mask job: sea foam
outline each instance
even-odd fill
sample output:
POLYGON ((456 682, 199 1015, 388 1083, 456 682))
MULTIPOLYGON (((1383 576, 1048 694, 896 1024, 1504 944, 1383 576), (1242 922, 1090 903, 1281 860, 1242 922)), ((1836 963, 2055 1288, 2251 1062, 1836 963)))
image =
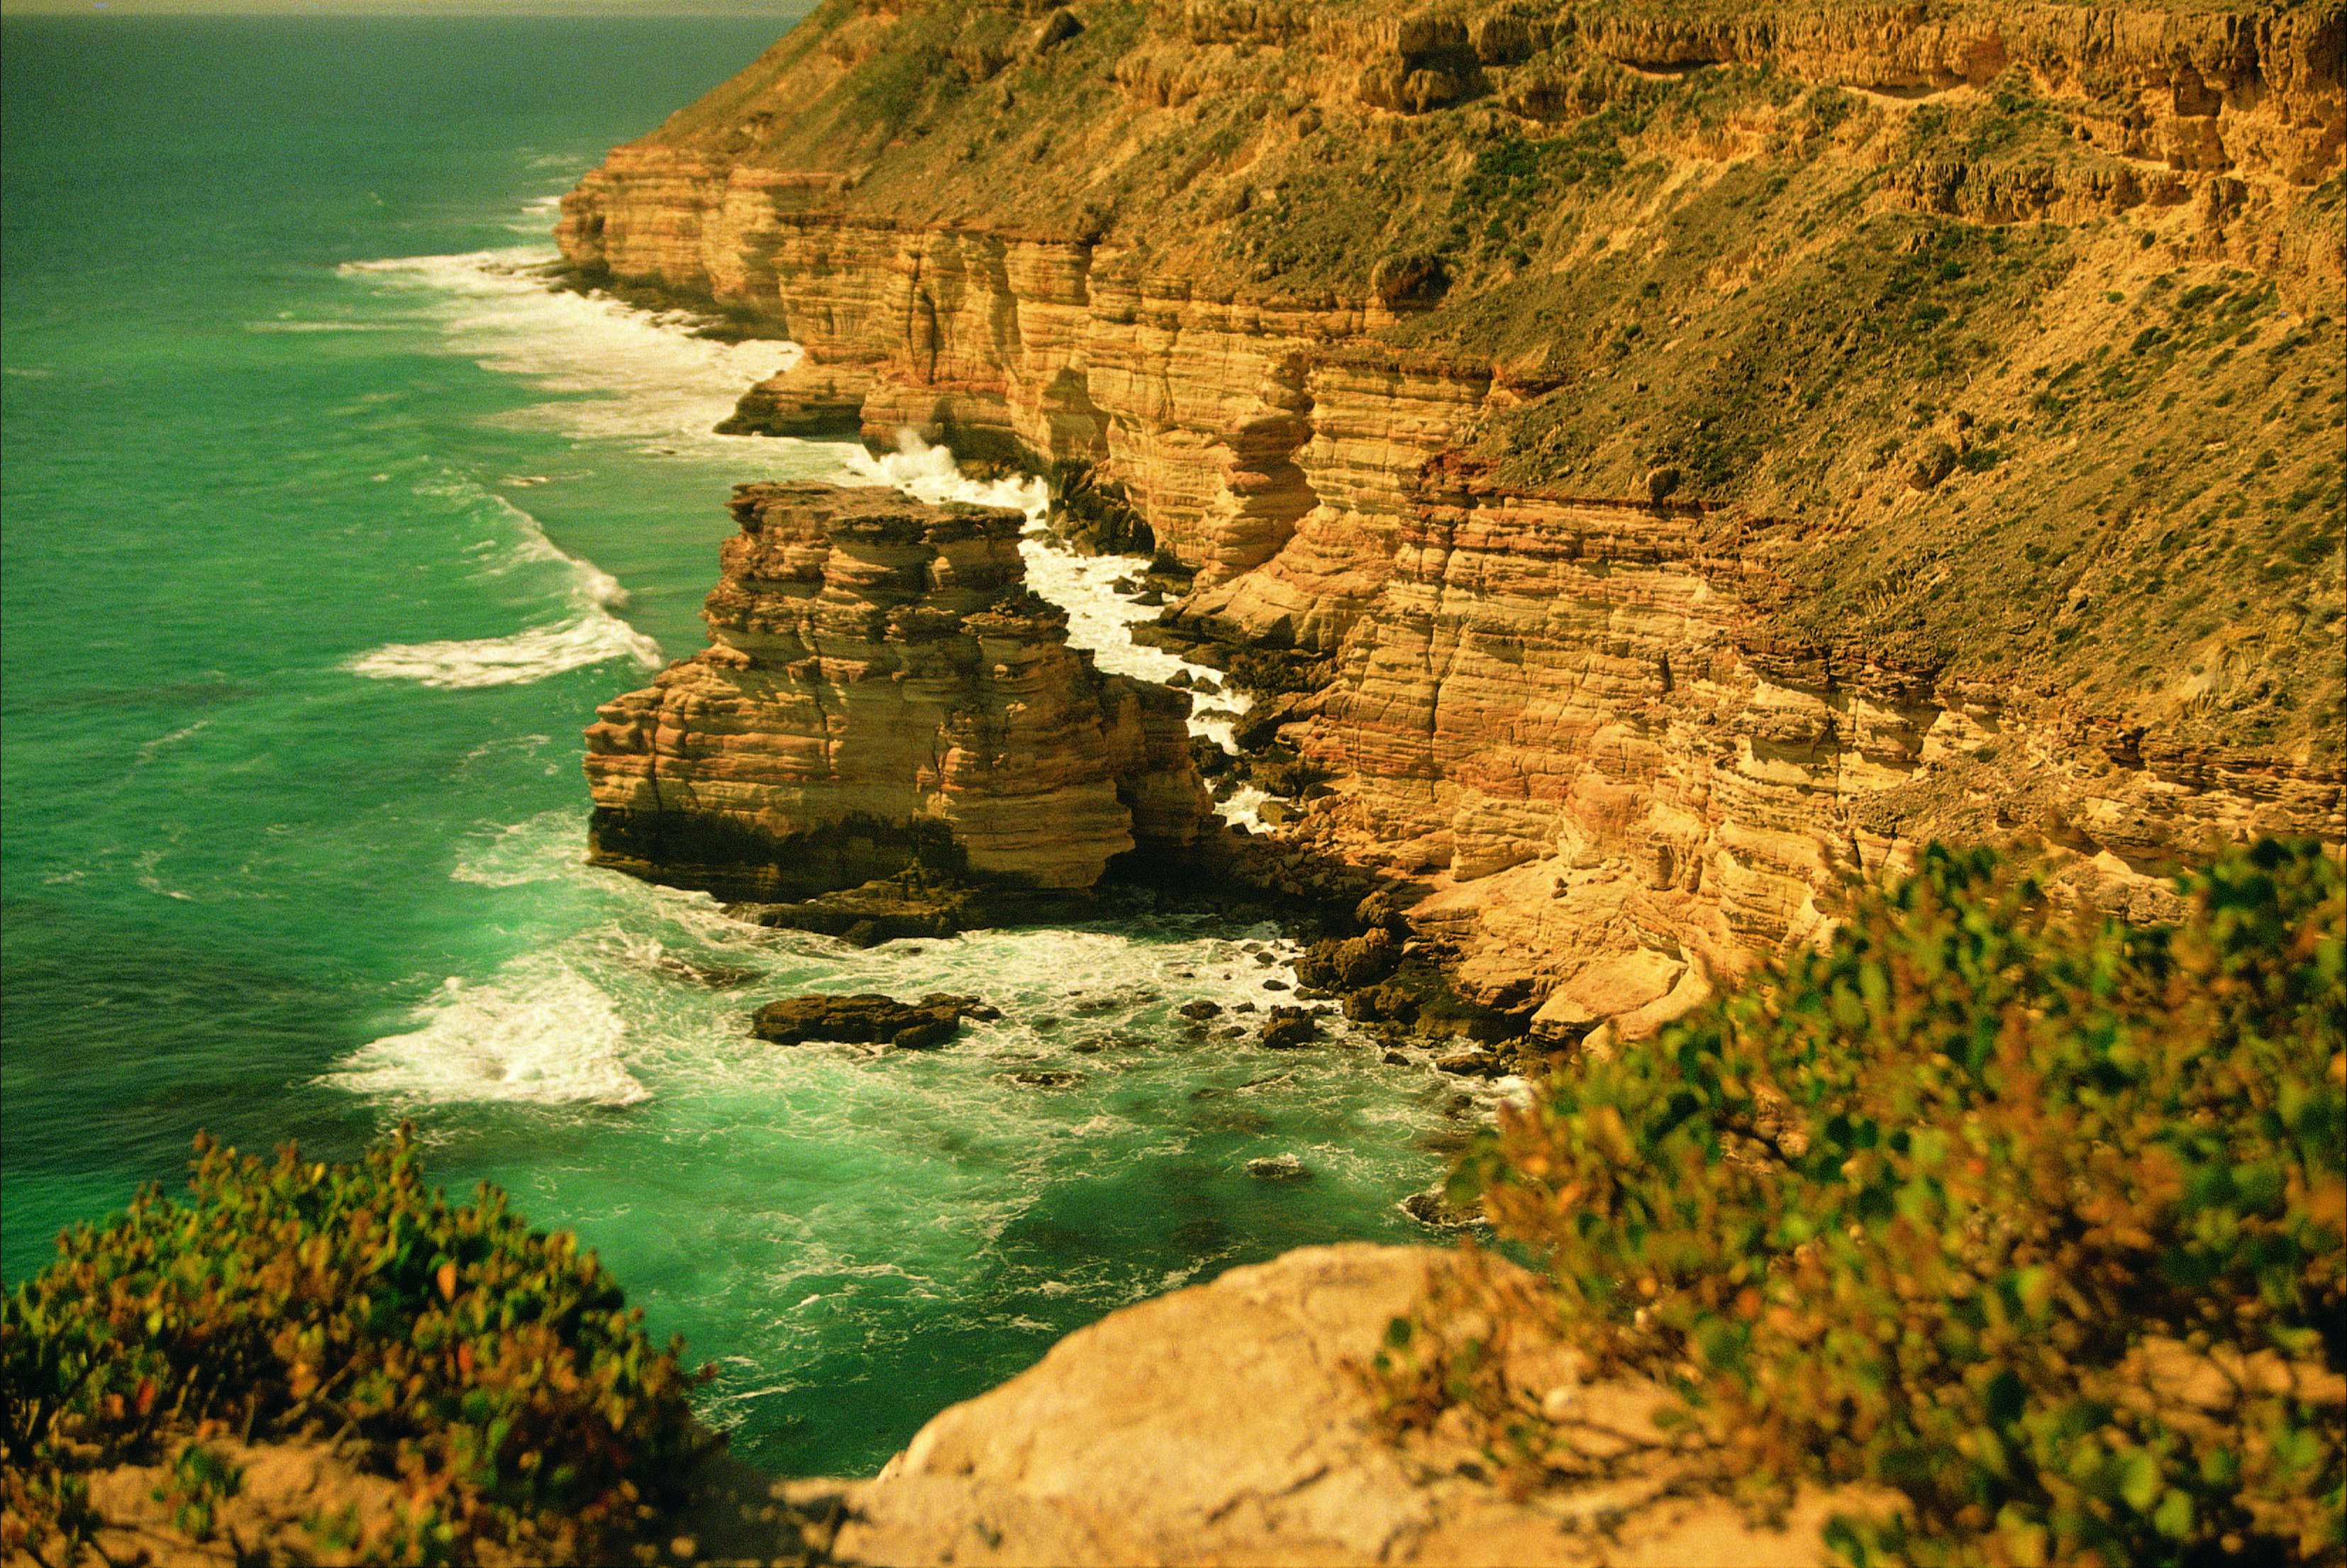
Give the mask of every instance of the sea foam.
POLYGON ((487 981, 476 984, 453 977, 415 1012, 413 1030, 381 1037, 364 1047, 323 1081, 352 1091, 397 1102, 501 1101, 545 1104, 629 1105, 650 1099, 649 1092, 629 1071, 620 1054, 626 1030, 617 1005, 594 981, 558 956, 529 955, 505 965, 487 981))
POLYGON ((729 344, 693 335, 690 313, 650 311, 611 298, 550 290, 544 271, 559 258, 548 246, 528 245, 498 250, 346 263, 341 272, 353 280, 410 296, 449 350, 559 396, 510 416, 519 423, 583 439, 627 439, 664 454, 710 455, 739 443, 712 433, 748 384, 799 363, 798 346, 767 340, 729 344))
POLYGON ((412 681, 438 689, 466 689, 528 682, 621 658, 651 670, 661 664, 660 646, 613 612, 627 602, 621 584, 592 562, 563 551, 550 540, 534 516, 467 478, 446 474, 418 487, 418 493, 448 501, 467 519, 487 522, 492 529, 485 570, 497 576, 532 567, 555 567, 568 615, 503 637, 391 644, 350 660, 344 669, 374 679, 412 681))

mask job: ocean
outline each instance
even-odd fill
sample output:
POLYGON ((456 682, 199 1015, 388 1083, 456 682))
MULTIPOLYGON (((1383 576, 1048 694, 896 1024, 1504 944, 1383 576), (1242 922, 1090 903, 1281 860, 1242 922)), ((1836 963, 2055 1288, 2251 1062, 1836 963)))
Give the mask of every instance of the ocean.
MULTIPOLYGON (((59 1226, 118 1207, 145 1181, 179 1184, 193 1132, 338 1158, 412 1117, 451 1191, 494 1180, 540 1225, 575 1227, 650 1316, 720 1368, 703 1406, 749 1460, 784 1473, 868 1474, 934 1411, 1018 1372, 1063 1334, 1128 1303, 1301 1245, 1344 1239, 1431 1240, 1396 1204, 1435 1179, 1464 1098, 1454 1082, 1355 1042, 1277 1055, 1178 1027, 1184 1000, 1264 1001, 1295 950, 1276 933, 1186 918, 996 931, 862 951, 732 923, 708 900, 585 866, 580 733, 597 705, 697 648, 731 484, 757 477, 828 478, 1034 504, 1032 490, 963 481, 942 454, 713 436, 708 428, 789 350, 697 338, 687 322, 544 287, 556 198, 602 154, 755 57, 776 24, 712 19, 89 19, 5 21, 0 363, 0 1270, 13 1283, 40 1266, 59 1226), (1006 1015, 927 1055, 759 1044, 744 1030, 754 1005, 800 989, 975 992, 1006 1015), (1255 1180, 1247 1160, 1296 1154, 1307 1180, 1255 1180), (1056 1091, 1015 1080, 1038 1066, 1081 1075, 1056 1091)), ((1122 637, 1137 610, 1106 588, 1130 563, 1079 560, 1032 544, 1032 574, 1107 667, 1163 675, 1171 662, 1122 637)))

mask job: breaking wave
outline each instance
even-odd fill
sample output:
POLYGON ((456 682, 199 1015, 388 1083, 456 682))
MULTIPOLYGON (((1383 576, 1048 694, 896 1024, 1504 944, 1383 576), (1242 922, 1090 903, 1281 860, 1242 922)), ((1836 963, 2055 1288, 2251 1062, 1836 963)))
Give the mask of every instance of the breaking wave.
POLYGON ((506 1102, 551 1105, 628 1106, 650 1099, 649 1091, 630 1074, 620 1054, 626 1030, 613 999, 571 965, 557 958, 531 954, 505 965, 487 981, 474 985, 454 977, 415 1011, 416 1029, 376 1039, 323 1081, 357 1093, 406 1102, 506 1102))
POLYGON ((549 289, 546 270, 559 258, 549 246, 529 245, 500 250, 345 263, 343 276, 414 296, 418 318, 435 327, 445 347, 492 371, 517 376, 555 397, 510 417, 519 423, 579 438, 630 439, 658 452, 707 454, 740 442, 711 433, 748 384, 797 363, 801 353, 794 344, 767 341, 725 343, 692 334, 698 318, 688 313, 645 310, 609 297, 549 289))
POLYGON ((355 659, 345 667, 353 672, 375 679, 412 681, 436 689, 468 689, 532 682, 573 670, 627 657, 648 670, 660 663, 658 645, 609 613, 599 610, 554 625, 493 639, 451 640, 386 646, 355 659))
POLYGON ((466 689, 528 682, 622 658, 648 669, 659 667, 660 646, 613 612, 627 604, 626 591, 615 579, 590 561, 566 553, 552 542, 534 516, 468 479, 445 475, 418 491, 453 503, 464 518, 488 521, 492 535, 475 548, 487 553, 485 571, 500 576, 528 568, 554 568, 569 615, 504 637, 391 644, 360 655, 343 668, 374 679, 405 680, 441 689, 466 689))

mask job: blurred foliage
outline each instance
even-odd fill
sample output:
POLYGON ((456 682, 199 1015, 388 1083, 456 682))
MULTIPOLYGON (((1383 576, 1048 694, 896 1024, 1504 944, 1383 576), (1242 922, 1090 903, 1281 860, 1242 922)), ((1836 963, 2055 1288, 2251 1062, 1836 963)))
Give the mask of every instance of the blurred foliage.
POLYGON ((60 1235, 57 1260, 0 1302, 0 1449, 11 1552, 90 1538, 87 1472, 108 1464, 154 1462, 175 1447, 164 1488, 183 1529, 201 1539, 239 1477, 203 1440, 232 1432, 254 1439, 331 1440, 362 1469, 397 1479, 404 1501, 397 1525, 359 1544, 367 1557, 463 1561, 486 1542, 538 1561, 585 1561, 633 1529, 646 1510, 671 1503, 712 1440, 692 1419, 681 1339, 657 1349, 617 1286, 569 1233, 534 1233, 487 1184, 462 1207, 425 1185, 408 1127, 353 1166, 307 1162, 289 1144, 270 1163, 198 1136, 188 1202, 149 1187, 119 1215, 60 1235))
POLYGON ((1498 1343, 1543 1316, 1595 1377, 1640 1374, 1675 1390, 1676 1444, 1761 1511, 1783 1506, 1796 1482, 1873 1484, 1904 1499, 1879 1518, 1838 1520, 1829 1539, 1851 1562, 2152 1564, 2215 1561, 2339 1562, 2347 1542, 2347 882, 2320 846, 2264 841, 2181 879, 2189 916, 2157 929, 2048 907, 2031 877, 1989 853, 1931 849, 1911 879, 1865 897, 1826 949, 1803 952, 1641 1045, 1569 1065, 1468 1154, 1457 1180, 1504 1235, 1538 1251, 1552 1269, 1540 1298, 1485 1280, 1479 1301, 1440 1303, 1397 1325, 1378 1369, 1390 1419, 1404 1429, 1462 1410, 1520 1484, 1570 1469, 1570 1448, 1534 1392, 1511 1387, 1498 1343))

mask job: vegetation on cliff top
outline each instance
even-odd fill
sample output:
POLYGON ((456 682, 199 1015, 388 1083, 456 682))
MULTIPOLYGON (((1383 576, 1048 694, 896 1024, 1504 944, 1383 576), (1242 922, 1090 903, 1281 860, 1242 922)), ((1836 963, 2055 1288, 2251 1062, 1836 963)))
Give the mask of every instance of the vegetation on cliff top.
POLYGON ((713 1440, 692 1418, 681 1341, 653 1347, 618 1286, 569 1232, 535 1233, 484 1183, 471 1204, 453 1205, 423 1182, 417 1150, 405 1126, 354 1166, 307 1162, 289 1144, 268 1163, 198 1137, 189 1202, 148 1188, 121 1214, 61 1235, 56 1261, 0 1302, 0 1455, 6 1549, 68 1562, 101 1522, 89 1512, 89 1472, 115 1464, 167 1461, 177 1528, 202 1539, 238 1477, 212 1446, 228 1438, 324 1441, 364 1471, 396 1480, 399 1501, 388 1518, 323 1517, 313 1523, 320 1549, 387 1561, 472 1560, 485 1544, 522 1561, 604 1561, 652 1509, 674 1504, 713 1440))
POLYGON ((1381 301, 1393 317, 1368 334, 1391 354, 1491 371, 1507 388, 1465 443, 1497 484, 1589 495, 1641 496, 1649 471, 1676 469, 1681 497, 1728 503, 1762 525, 1739 543, 1743 586, 1779 641, 2022 692, 2066 692, 2085 712, 2190 746, 2257 747, 2306 762, 2338 747, 2347 705, 2335 645, 2347 623, 2347 484, 2336 437, 2347 404, 2337 238, 2343 188, 2337 135, 2306 128, 2338 111, 2338 5, 2140 5, 2106 37, 2086 7, 1941 4, 1900 14, 1831 5, 1365 4, 1074 1, 1056 25, 1042 3, 871 8, 833 0, 745 73, 647 138, 753 167, 830 173, 837 184, 784 200, 814 211, 1100 243, 1092 264, 1173 292, 1308 305, 1381 301), (2236 94, 2173 62, 2239 60, 2266 50, 2236 94), (1950 63, 1973 35, 1999 36, 2000 74, 1950 63), (2227 93, 2226 150, 2193 138, 2227 93), (2244 126, 2289 97, 2296 121, 2244 126))
POLYGON ((1379 1365, 1389 1412, 1404 1427, 1463 1409, 1520 1481, 1573 1471, 1573 1449, 1536 1390, 1512 1386, 1493 1340, 1460 1338, 1460 1323, 1560 1333, 1596 1375, 1634 1370, 1677 1390, 1681 1441, 1758 1506, 1781 1501, 1796 1481, 1876 1483, 1904 1499, 1897 1518, 1840 1525, 1835 1543, 1854 1562, 2154 1564, 2214 1560, 2335 1561, 2347 1535, 2347 878, 2318 847, 2265 842, 2181 879, 2190 915, 2172 929, 2050 909, 2031 880, 1988 854, 1932 851, 1914 878, 1865 899, 1826 951, 1803 953, 1641 1046, 1568 1066, 1469 1155, 1459 1176, 1501 1231, 1547 1258, 1553 1294, 1499 1300, 1473 1287, 1397 1328, 1379 1365))

